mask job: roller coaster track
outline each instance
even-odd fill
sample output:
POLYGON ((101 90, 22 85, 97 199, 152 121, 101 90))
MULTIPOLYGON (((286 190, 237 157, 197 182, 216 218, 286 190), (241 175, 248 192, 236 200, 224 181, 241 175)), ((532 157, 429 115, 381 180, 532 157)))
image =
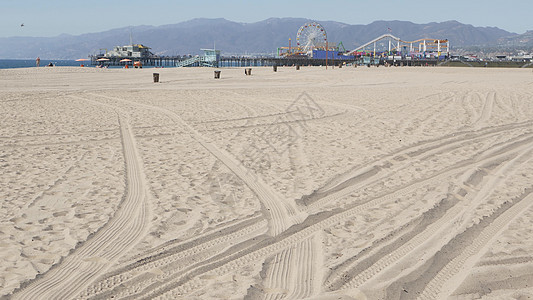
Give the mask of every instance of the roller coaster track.
POLYGON ((413 41, 405 41, 391 34, 384 34, 380 36, 356 48, 350 51, 346 52, 347 55, 349 55, 361 50, 370 45, 381 40, 386 39, 388 38, 400 43, 411 44, 424 41, 429 41, 433 42, 437 40, 437 39, 424 38, 413 41))

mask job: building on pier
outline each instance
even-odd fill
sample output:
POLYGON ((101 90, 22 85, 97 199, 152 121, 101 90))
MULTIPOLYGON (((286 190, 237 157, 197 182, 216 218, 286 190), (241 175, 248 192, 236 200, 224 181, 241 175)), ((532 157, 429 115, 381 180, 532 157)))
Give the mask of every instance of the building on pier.
POLYGON ((139 63, 144 66, 161 67, 174 67, 179 62, 187 58, 178 56, 161 56, 153 54, 150 47, 140 44, 132 44, 124 46, 115 46, 110 52, 106 49, 100 49, 106 52, 90 56, 92 65, 121 66, 128 64, 125 60, 130 60, 135 63, 139 63))
POLYGON ((139 44, 133 44, 125 46, 116 46, 110 51, 105 52, 104 57, 108 58, 110 57, 130 58, 140 58, 149 57, 155 55, 149 50, 152 48, 139 44))

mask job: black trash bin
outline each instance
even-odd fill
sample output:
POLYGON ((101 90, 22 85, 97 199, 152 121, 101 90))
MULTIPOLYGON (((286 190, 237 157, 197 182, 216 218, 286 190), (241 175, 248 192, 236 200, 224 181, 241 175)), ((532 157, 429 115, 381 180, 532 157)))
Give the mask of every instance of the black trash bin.
POLYGON ((214 77, 215 79, 219 79, 220 77, 220 75, 221 71, 217 70, 215 71, 214 72, 214 77))
POLYGON ((160 82, 159 81, 159 73, 153 73, 153 79, 154 83, 160 82))
POLYGON ((300 70, 300 65, 296 65, 296 70, 300 70))
POLYGON ((273 67, 273 71, 276 72, 277 72, 277 67, 275 64, 273 67))

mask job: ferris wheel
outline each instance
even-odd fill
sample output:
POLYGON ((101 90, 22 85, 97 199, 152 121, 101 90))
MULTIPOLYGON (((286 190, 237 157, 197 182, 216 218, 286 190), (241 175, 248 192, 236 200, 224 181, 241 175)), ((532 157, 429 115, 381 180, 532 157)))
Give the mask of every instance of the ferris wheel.
POLYGON ((305 52, 311 51, 316 48, 325 48, 327 45, 327 36, 326 31, 322 25, 316 22, 307 23, 300 27, 297 33, 297 46, 305 52))

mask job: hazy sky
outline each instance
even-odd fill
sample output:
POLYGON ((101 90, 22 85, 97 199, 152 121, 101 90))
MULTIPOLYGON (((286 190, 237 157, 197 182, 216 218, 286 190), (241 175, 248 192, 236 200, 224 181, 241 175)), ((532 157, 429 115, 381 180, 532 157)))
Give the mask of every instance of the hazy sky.
POLYGON ((516 33, 523 33, 528 30, 533 30, 533 0, 484 0, 446 0, 440 1, 406 0, 351 1, 345 0, 323 1, 309 0, 264 0, 260 1, 254 0, 211 0, 189 1, 161 0, 156 1, 138 0, 90 0, 86 1, 70 0, 0 0, 0 37, 19 36, 55 36, 65 33, 74 35, 100 31, 133 25, 160 25, 177 23, 199 17, 210 18, 224 18, 232 21, 245 22, 256 22, 272 17, 297 17, 344 22, 350 24, 368 24, 377 20, 398 20, 422 23, 456 20, 462 23, 478 26, 492 26, 516 33))

